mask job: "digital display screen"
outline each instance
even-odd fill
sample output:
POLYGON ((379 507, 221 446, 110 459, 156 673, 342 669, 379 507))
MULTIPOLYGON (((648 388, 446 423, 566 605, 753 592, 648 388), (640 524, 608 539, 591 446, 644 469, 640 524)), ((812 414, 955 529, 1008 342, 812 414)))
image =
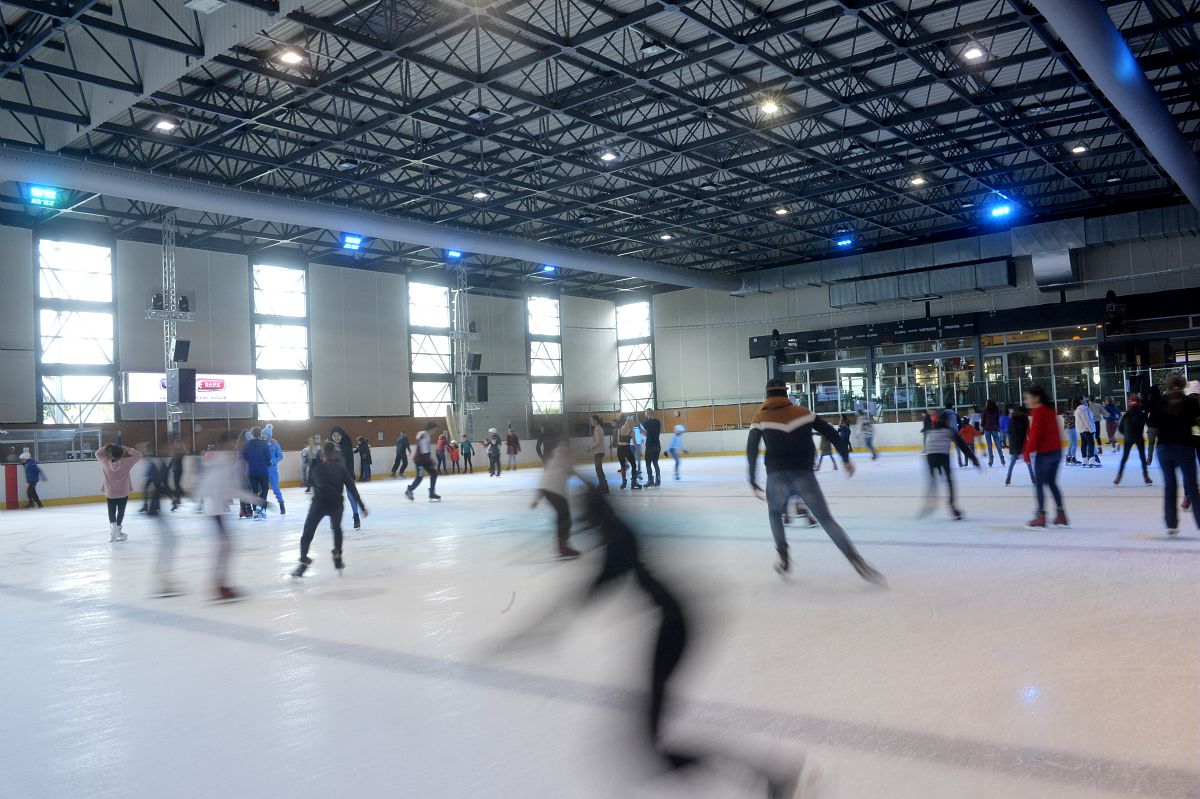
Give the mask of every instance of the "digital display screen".
MULTIPOLYGON (((256 375, 232 375, 196 374, 196 403, 253 403, 257 401, 256 386, 256 375)), ((163 403, 167 401, 166 373, 127 372, 125 376, 125 387, 124 402, 129 403, 163 403)))

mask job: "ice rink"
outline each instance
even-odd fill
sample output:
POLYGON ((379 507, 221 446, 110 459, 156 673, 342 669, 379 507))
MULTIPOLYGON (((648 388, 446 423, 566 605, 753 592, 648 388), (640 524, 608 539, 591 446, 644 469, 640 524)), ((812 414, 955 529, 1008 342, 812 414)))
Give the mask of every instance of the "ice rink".
MULTIPOLYGON (((698 770, 685 779, 665 779, 638 753, 636 732, 654 622, 628 587, 572 618, 561 636, 536 648, 500 652, 497 645, 595 574, 598 552, 569 563, 553 560, 550 509, 529 510, 538 472, 525 470, 491 480, 485 472, 439 480, 442 504, 404 500, 402 482, 382 478, 360 486, 371 513, 360 533, 347 529, 344 575, 330 566, 328 528, 319 531, 308 576, 291 578, 306 501, 301 489, 287 490, 288 516, 231 523, 237 531, 232 583, 248 597, 228 605, 211 603, 212 536, 189 504, 169 518, 181 538, 177 571, 185 596, 153 598, 156 526, 131 503, 124 544, 110 544, 102 504, 0 513, 1 796, 9 797, 443 797, 460 799, 762 797, 765 792, 732 765, 698 770)), ((819 476, 835 514, 869 561, 888 576, 890 591, 862 582, 820 529, 789 528, 796 563, 787 583, 776 576, 765 505, 748 493, 741 457, 686 459, 682 483, 667 479, 660 490, 621 493, 614 503, 643 533, 647 559, 685 596, 695 644, 681 669, 668 738, 808 770, 816 776, 805 796, 914 799, 1200 797, 1200 593, 1200 537, 1186 516, 1177 540, 1164 537, 1159 484, 1145 487, 1135 469, 1115 488, 1113 457, 1099 470, 1066 469, 1063 481, 1072 528, 1035 533, 1022 528, 1034 507, 1028 476, 1018 468, 1008 489, 1001 468, 956 471, 966 520, 953 522, 943 504, 926 520, 916 518, 926 482, 918 455, 892 455, 859 465, 853 480, 824 468, 819 476)), ((597 541, 581 533, 574 542, 589 551, 597 541)))

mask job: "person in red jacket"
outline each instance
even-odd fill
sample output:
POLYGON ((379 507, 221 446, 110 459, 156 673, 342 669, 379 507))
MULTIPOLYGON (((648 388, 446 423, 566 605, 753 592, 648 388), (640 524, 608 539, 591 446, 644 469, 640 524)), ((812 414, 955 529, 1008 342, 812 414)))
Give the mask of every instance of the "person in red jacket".
POLYGON ((1068 527, 1069 523, 1064 509, 1062 496, 1057 483, 1057 475, 1062 458, 1062 446, 1057 414, 1047 402, 1046 390, 1038 384, 1025 389, 1025 405, 1030 409, 1030 426, 1023 450, 1024 459, 1032 464, 1035 476, 1035 485, 1037 501, 1037 511, 1034 518, 1026 525, 1029 529, 1045 529, 1047 525, 1044 494, 1048 488, 1056 502, 1056 515, 1053 523, 1055 527, 1068 527))

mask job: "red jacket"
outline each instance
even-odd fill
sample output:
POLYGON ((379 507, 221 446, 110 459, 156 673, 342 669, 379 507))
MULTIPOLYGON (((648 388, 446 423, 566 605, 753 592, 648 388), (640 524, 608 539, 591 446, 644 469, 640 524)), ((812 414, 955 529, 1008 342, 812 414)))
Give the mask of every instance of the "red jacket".
POLYGON ((1060 451, 1062 447, 1057 414, 1049 405, 1041 405, 1031 411, 1029 432, 1023 448, 1023 455, 1060 451))

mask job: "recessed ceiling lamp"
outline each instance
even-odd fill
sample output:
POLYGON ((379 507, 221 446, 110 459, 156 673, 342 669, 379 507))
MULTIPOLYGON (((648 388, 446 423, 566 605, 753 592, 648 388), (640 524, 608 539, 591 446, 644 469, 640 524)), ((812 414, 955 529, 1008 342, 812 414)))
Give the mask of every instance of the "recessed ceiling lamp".
POLYGON ((967 60, 974 61, 979 60, 985 57, 986 53, 982 46, 976 43, 970 43, 962 52, 962 57, 967 60))
POLYGON ((478 105, 474 110, 470 112, 467 116, 474 121, 479 122, 483 122, 491 116, 492 112, 488 109, 478 105))
POLYGON ((1070 153, 1077 155, 1081 155, 1087 152, 1089 148, 1083 144, 1076 144, 1071 148, 1070 153))
POLYGON ((297 65, 304 61, 304 55, 298 50, 292 48, 288 48, 280 52, 277 56, 278 60, 287 65, 297 65))
POLYGON ((667 53, 669 49, 660 43, 651 39, 643 40, 639 52, 642 57, 655 57, 667 53))
POLYGON ((673 236, 669 233, 664 233, 659 236, 659 240, 665 241, 669 241, 673 239, 673 236))
POLYGON ((348 157, 344 157, 337 160, 336 167, 338 171, 348 172, 356 170, 360 163, 355 159, 348 157))
POLYGON ((774 214, 778 216, 784 216, 788 215, 789 211, 786 207, 778 207, 774 210, 774 214))
POLYGON ((976 204, 973 200, 966 199, 959 202, 960 209, 966 210, 973 209, 976 204))
POLYGON ((618 159, 619 155, 612 149, 605 149, 600 153, 599 158, 606 163, 610 163, 618 159))
POLYGON ((705 179, 699 186, 700 190, 708 192, 715 191, 719 188, 716 184, 711 181, 705 179))
POLYGON ((166 133, 174 131, 178 128, 178 123, 171 119, 163 117, 157 120, 154 125, 154 129, 160 132, 166 133))
POLYGON ((1121 181, 1121 177, 1116 174, 1111 174, 1106 177, 1105 182, 1111 184, 1118 183, 1121 181))
POLYGON ((911 178, 909 182, 911 186, 918 187, 922 186, 927 183, 927 179, 922 176, 918 175, 912 178, 911 178))
POLYGON ((489 199, 491 195, 489 192, 483 189, 478 189, 472 195, 474 199, 481 201, 489 199))
POLYGON ((780 111, 780 105, 775 99, 767 98, 760 103, 759 108, 761 112, 768 115, 772 115, 780 111))

